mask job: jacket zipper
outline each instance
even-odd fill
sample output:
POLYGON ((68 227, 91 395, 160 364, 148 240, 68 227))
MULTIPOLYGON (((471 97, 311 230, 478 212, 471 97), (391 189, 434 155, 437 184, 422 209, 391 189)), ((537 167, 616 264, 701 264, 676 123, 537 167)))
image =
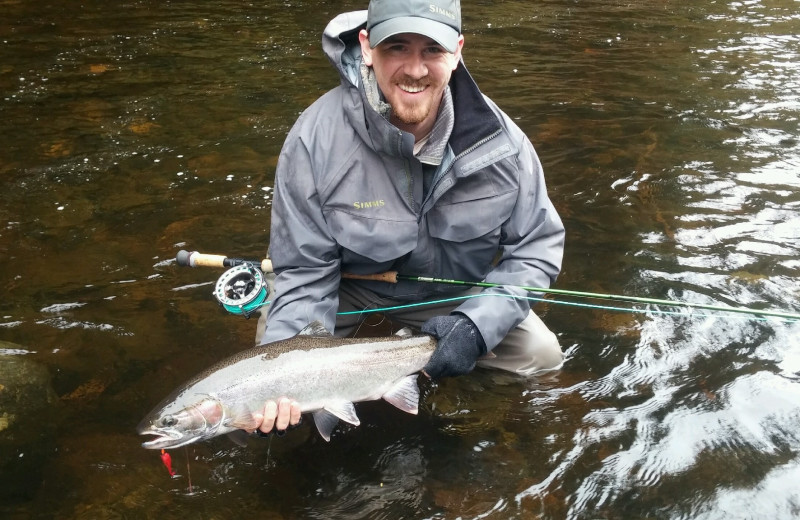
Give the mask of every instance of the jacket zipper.
POLYGON ((464 151, 455 158, 456 160, 462 157, 471 152, 480 146, 491 140, 499 135, 502 131, 502 129, 498 129, 498 130, 477 142, 464 151))
MULTIPOLYGON (((462 152, 454 158, 450 165, 433 180, 429 193, 425 198, 422 205, 424 207, 428 199, 432 196, 436 189, 436 187, 439 183, 453 167, 453 166, 457 160, 465 156, 479 147, 498 136, 502 132, 502 128, 495 131, 495 132, 480 140, 462 152)), ((421 212, 418 221, 422 218, 421 212)))

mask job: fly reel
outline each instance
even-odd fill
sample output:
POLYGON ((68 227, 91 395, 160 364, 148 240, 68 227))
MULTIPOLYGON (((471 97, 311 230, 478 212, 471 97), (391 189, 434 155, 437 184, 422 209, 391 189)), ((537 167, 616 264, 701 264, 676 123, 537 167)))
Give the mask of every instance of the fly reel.
POLYGON ((269 290, 263 274, 259 269, 249 262, 245 262, 226 271, 217 281, 213 294, 219 303, 229 312, 233 314, 242 315, 247 318, 265 302, 268 296, 269 290))

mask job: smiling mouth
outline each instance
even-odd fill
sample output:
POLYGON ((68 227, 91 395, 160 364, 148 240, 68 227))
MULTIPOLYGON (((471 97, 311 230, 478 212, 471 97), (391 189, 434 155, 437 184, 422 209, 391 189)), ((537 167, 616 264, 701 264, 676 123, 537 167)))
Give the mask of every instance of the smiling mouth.
POLYGON ((421 92, 425 90, 427 88, 424 86, 420 86, 402 85, 398 85, 399 88, 403 91, 407 93, 412 93, 412 94, 421 92))

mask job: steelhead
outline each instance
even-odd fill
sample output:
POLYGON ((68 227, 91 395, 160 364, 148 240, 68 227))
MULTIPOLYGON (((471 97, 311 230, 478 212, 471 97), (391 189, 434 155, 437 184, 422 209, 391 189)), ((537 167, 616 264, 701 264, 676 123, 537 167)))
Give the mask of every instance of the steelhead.
POLYGON ((254 430, 257 425, 253 417, 254 413, 262 413, 266 401, 286 396, 297 401, 303 413, 312 413, 319 433, 327 441, 339 420, 355 425, 360 425, 353 403, 382 398, 405 412, 416 414, 418 410, 419 392, 416 375, 424 366, 436 348, 436 339, 428 335, 396 336, 373 338, 338 338, 331 335, 319 322, 314 322, 293 338, 251 348, 221 361, 176 389, 148 414, 137 427, 138 434, 157 436, 141 445, 151 449, 174 448, 226 434, 241 443, 242 430, 254 430))

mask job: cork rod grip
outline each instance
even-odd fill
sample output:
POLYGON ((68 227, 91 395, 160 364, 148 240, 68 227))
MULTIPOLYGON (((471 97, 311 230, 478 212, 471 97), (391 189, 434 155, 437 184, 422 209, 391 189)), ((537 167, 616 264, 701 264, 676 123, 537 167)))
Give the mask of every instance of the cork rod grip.
POLYGON ((380 281, 390 283, 397 283, 398 279, 398 273, 395 271, 386 271, 386 272, 371 274, 366 274, 362 275, 350 273, 341 273, 342 278, 359 280, 380 281))
MULTIPOLYGON (((208 254, 197 252, 189 252, 181 249, 176 256, 176 261, 179 266, 200 267, 231 267, 243 264, 246 260, 235 258, 230 258, 223 255, 208 254)), ((380 281, 390 283, 397 283, 399 274, 395 271, 387 271, 380 273, 359 275, 351 273, 341 273, 342 278, 351 279, 375 281, 380 281)), ((273 272, 273 266, 270 259, 263 259, 260 263, 260 268, 262 272, 267 273, 273 272)), ((259 262, 255 261, 249 261, 254 264, 259 262)))

